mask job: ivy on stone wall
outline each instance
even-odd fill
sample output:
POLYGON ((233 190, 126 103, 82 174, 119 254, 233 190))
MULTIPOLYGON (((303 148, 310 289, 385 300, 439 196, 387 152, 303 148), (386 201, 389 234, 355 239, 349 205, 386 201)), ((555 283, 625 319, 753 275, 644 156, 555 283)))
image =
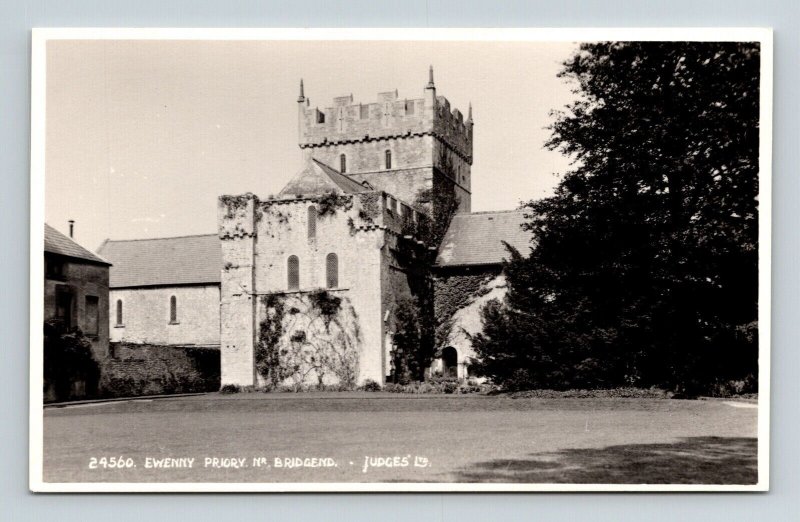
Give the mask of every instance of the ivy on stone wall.
POLYGON ((362 219, 372 221, 381 213, 381 202, 380 204, 381 194, 378 192, 369 193, 360 195, 361 208, 359 211, 359 217, 362 219))
POLYGON ((425 369, 430 366, 434 355, 434 345, 430 333, 431 322, 426 320, 423 314, 428 306, 418 300, 419 298, 405 297, 397 300, 395 314, 395 333, 393 339, 394 348, 391 353, 393 379, 395 383, 406 384, 414 380, 421 380, 424 376, 425 369))
POLYGON ((101 377, 99 385, 99 395, 103 397, 128 397, 177 393, 192 393, 217 391, 220 387, 220 353, 218 349, 163 345, 124 343, 111 343, 110 347, 112 356, 101 361, 101 377))
POLYGON ((233 219, 239 211, 245 208, 250 200, 255 198, 254 194, 248 192, 248 193, 241 195, 226 195, 220 196, 220 202, 226 207, 226 212, 225 219, 233 219))
POLYGON ((382 211, 380 203, 381 196, 381 192, 372 192, 370 193, 359 194, 360 206, 357 215, 358 224, 352 216, 347 219, 348 226, 350 231, 350 235, 354 235, 360 226, 370 226, 374 224, 375 220, 382 211))
POLYGON ((333 192, 327 192, 318 198, 316 201, 318 217, 323 217, 335 214, 340 209, 346 211, 352 209, 352 196, 346 195, 340 195, 333 192))
POLYGON ((256 369, 268 387, 274 387, 288 382, 297 388, 313 383, 321 386, 335 382, 345 388, 353 388, 357 381, 361 334, 357 315, 348 298, 339 298, 324 289, 309 293, 283 294, 272 294, 262 297, 265 313, 260 325, 256 354, 256 369))
POLYGON ((453 317, 457 311, 468 305, 476 299, 492 291, 486 284, 498 275, 494 271, 490 273, 463 274, 437 278, 434 282, 435 299, 434 312, 436 324, 436 346, 441 347, 446 343, 453 327, 453 317))
MULTIPOLYGON (((436 354, 437 342, 437 332, 442 323, 434 312, 434 291, 433 270, 436 254, 459 204, 454 185, 446 181, 442 183, 434 183, 432 188, 421 190, 418 194, 415 207, 428 209, 430 217, 423 217, 415 222, 407 215, 401 227, 401 236, 398 240, 396 255, 397 261, 405 270, 412 297, 400 299, 396 302, 395 321, 396 338, 392 358, 394 363, 393 378, 397 383, 412 380, 422 380, 426 369, 431 365, 436 354)), ((439 170, 448 178, 454 178, 452 162, 443 149, 439 161, 439 170)))
POLYGON ((438 249, 452 220, 460 205, 460 201, 455 191, 455 185, 456 173, 450 157, 445 148, 441 148, 436 169, 443 175, 444 179, 437 183, 435 177, 432 183, 432 187, 420 190, 417 194, 416 206, 429 208, 430 219, 419 221, 417 233, 418 237, 428 245, 438 249))
POLYGON ((434 311, 438 323, 454 315, 457 311, 476 299, 492 291, 486 284, 498 275, 493 271, 489 273, 463 274, 437 278, 435 282, 436 301, 434 311))
POLYGON ((284 380, 279 362, 279 347, 280 341, 283 336, 283 325, 285 308, 282 296, 275 294, 270 294, 262 297, 262 303, 265 310, 265 316, 260 322, 258 339, 255 352, 255 366, 258 373, 270 387, 275 387, 284 380))

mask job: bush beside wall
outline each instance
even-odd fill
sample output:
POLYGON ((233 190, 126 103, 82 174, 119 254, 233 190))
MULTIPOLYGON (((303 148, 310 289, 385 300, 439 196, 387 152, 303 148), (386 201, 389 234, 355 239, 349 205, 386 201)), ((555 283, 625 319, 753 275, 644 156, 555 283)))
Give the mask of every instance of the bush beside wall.
POLYGON ((207 348, 121 343, 111 343, 110 356, 101 363, 101 374, 99 386, 100 395, 107 398, 218 391, 220 387, 220 352, 218 348, 207 348))

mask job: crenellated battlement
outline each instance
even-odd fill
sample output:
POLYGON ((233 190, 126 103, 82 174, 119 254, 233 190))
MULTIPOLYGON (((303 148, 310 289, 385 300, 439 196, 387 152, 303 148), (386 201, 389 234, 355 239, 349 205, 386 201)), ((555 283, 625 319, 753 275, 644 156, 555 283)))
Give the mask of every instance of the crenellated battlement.
POLYGON ((376 102, 355 103, 352 95, 335 97, 331 106, 321 108, 311 105, 310 99, 305 97, 301 81, 301 93, 298 99, 299 109, 299 145, 303 149, 380 140, 427 136, 436 137, 467 163, 472 164, 472 132, 473 124, 471 116, 466 119, 458 109, 451 109, 449 101, 443 96, 437 96, 431 79, 421 98, 400 98, 397 90, 378 93, 376 102))

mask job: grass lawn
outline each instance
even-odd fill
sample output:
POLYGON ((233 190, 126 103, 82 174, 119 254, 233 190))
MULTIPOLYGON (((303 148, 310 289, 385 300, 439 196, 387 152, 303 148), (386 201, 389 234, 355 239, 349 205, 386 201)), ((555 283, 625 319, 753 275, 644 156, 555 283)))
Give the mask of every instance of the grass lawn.
POLYGON ((513 399, 501 397, 354 393, 209 395, 90 404, 44 410, 44 480, 48 482, 202 482, 372 482, 377 481, 448 482, 756 484, 757 480, 757 410, 754 403, 735 408, 730 402, 653 399, 513 399), (326 467, 275 467, 275 459, 320 458, 326 467), (192 468, 148 468, 148 459, 194 459, 192 468), (136 467, 108 469, 99 458, 123 457, 136 467), (240 459, 241 467, 220 467, 225 459, 240 459), (376 466, 363 468, 368 456, 376 466), (91 470, 92 457, 98 459, 96 468, 91 470))

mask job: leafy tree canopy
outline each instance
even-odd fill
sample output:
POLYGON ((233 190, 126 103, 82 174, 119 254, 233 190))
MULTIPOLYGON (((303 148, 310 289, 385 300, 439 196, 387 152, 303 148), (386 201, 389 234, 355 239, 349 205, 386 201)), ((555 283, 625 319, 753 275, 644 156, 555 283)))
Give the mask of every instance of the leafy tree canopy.
POLYGON ((575 161, 550 198, 528 202, 526 228, 532 232, 535 246, 530 253, 514 253, 507 267, 510 291, 505 301, 484 309, 485 332, 474 339, 484 373, 510 386, 559 388, 581 386, 659 385, 695 394, 728 379, 752 379, 757 372, 757 332, 759 85, 759 44, 702 42, 605 42, 581 45, 559 74, 574 83, 577 100, 556 114, 548 147, 571 156, 575 161))

